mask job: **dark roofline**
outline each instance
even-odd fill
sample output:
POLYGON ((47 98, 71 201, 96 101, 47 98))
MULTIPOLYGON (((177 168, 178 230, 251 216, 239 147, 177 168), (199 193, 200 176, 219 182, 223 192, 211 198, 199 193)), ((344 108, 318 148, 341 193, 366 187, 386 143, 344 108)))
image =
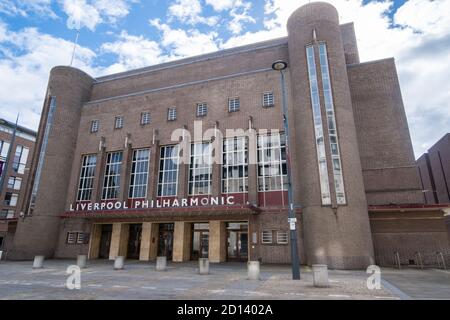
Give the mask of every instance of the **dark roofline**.
MULTIPOLYGON (((37 136, 37 132, 25 127, 18 125, 17 128, 20 131, 27 134, 31 135, 35 137, 37 136)), ((0 125, 2 125, 12 128, 10 129, 14 129, 15 125, 15 123, 13 122, 11 122, 2 118, 0 118, 0 125)))

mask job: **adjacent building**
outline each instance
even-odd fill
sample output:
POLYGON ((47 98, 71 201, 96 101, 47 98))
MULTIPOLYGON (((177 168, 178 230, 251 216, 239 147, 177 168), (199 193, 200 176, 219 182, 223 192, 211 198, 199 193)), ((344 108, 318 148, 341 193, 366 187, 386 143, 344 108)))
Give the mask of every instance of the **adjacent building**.
POLYGON ((288 186, 291 181, 301 263, 310 264, 321 263, 339 269, 363 268, 374 263, 393 265, 399 256, 402 263, 414 263, 415 255, 420 250, 425 263, 435 263, 436 252, 449 254, 449 243, 444 218, 448 205, 425 205, 406 118, 394 58, 360 63, 353 23, 340 25, 336 9, 328 4, 317 2, 299 8, 289 19, 287 37, 97 78, 71 67, 56 67, 51 72, 31 169, 33 175, 28 187, 24 218, 19 221, 13 246, 8 255, 11 259, 29 259, 38 254, 58 258, 73 258, 78 254, 87 254, 90 259, 113 259, 119 255, 148 262, 163 254, 176 263, 207 256, 212 262, 259 260, 265 263, 290 263, 288 209, 288 186), (284 95, 287 101, 290 131, 284 131, 282 106, 284 95), (282 60, 289 67, 281 73, 272 69, 273 62, 282 60), (291 179, 287 176, 288 161, 292 170, 291 179))
POLYGON ((435 204, 442 203, 446 204, 450 203, 450 133, 448 133, 444 136, 417 160, 418 167, 426 204, 435 204))
POLYGON ((0 188, 0 251, 6 251, 8 244, 12 244, 12 241, 15 230, 22 208, 26 202, 25 190, 26 190, 32 157, 36 140, 36 132, 21 126, 17 126, 13 123, 0 118, 0 173, 2 184, 0 188), (15 139, 13 137, 15 130, 15 139))

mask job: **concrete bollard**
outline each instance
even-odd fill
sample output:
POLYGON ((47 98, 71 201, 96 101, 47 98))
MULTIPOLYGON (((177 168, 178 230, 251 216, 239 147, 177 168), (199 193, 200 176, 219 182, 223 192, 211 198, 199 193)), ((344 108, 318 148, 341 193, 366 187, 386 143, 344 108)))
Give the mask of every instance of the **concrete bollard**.
POLYGON ((249 261, 247 262, 248 272, 248 279, 251 280, 260 280, 260 262, 258 261, 249 261))
POLYGON ((77 258, 77 266, 81 268, 86 268, 87 262, 87 256, 85 255, 78 255, 77 258))
POLYGON ((124 256, 118 256, 115 258, 114 265, 114 270, 122 270, 124 268, 124 264, 125 258, 124 256))
POLYGON ((329 286, 327 265, 320 265, 316 264, 318 265, 312 265, 313 277, 313 283, 315 287, 327 287, 329 286))
POLYGON ((202 275, 208 275, 209 273, 209 259, 207 258, 199 258, 199 274, 202 275))
POLYGON ((43 265, 45 257, 43 256, 35 256, 33 263, 33 269, 36 269, 43 268, 43 265))
POLYGON ((162 257, 157 257, 156 264, 156 270, 159 271, 166 271, 167 269, 167 260, 166 256, 160 256, 162 257))

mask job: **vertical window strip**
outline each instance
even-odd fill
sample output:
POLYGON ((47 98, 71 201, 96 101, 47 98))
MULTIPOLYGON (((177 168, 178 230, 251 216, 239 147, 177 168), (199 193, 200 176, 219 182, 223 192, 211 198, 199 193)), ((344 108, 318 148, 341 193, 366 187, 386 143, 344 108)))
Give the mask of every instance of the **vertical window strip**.
POLYGON ((147 192, 149 171, 150 149, 139 149, 133 151, 132 169, 131 171, 130 180, 129 197, 130 199, 143 198, 147 198, 147 192))
POLYGON ((211 143, 192 143, 191 146, 190 171, 189 176, 189 195, 207 195, 211 194, 212 172, 211 149, 211 143))
POLYGON ((342 170, 337 128, 335 114, 329 69, 327 53, 327 48, 325 43, 321 43, 319 46, 319 52, 323 87, 325 110, 326 108, 330 144, 333 168, 333 172, 337 203, 342 205, 346 204, 346 200, 342 170))
POLYGON ((223 154, 222 177, 222 191, 224 194, 237 193, 244 193, 248 192, 248 142, 246 137, 235 137, 231 138, 227 138, 223 140, 223 154))
POLYGON ((323 128, 320 104, 320 100, 317 77, 317 72, 315 60, 314 47, 311 45, 306 48, 308 69, 310 86, 311 102, 314 121, 315 137, 316 146, 319 169, 319 180, 320 182, 322 205, 331 205, 331 199, 328 174, 326 155, 324 140, 323 128))
POLYGON ((273 191, 283 191, 288 189, 288 185, 286 155, 286 137, 284 133, 282 134, 260 135, 258 138, 257 150, 258 154, 258 189, 260 192, 273 191))
POLYGON ((161 147, 160 152, 160 165, 158 185, 158 197, 176 196, 177 194, 178 179, 179 167, 178 165, 179 161, 179 149, 178 145, 174 146, 165 146, 161 147))
POLYGON ((108 200, 117 199, 119 195, 120 187, 120 180, 123 152, 113 152, 107 154, 107 161, 105 169, 104 181, 103 188, 102 196, 102 200, 108 200))
POLYGON ((77 200, 80 201, 87 201, 91 200, 92 196, 92 192, 94 183, 96 163, 97 157, 96 155, 87 155, 83 156, 81 169, 79 183, 78 193, 77 200))

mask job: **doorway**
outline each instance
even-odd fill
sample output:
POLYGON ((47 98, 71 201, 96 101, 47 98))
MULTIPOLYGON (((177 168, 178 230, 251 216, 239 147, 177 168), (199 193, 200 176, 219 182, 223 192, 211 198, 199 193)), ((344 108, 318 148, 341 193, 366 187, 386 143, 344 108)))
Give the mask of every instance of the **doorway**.
POLYGON ((140 253, 141 238, 142 232, 142 224, 130 224, 129 229, 129 236, 128 243, 127 258, 130 259, 139 259, 140 253))
POLYGON ((110 224, 106 225, 102 225, 101 228, 101 235, 99 251, 99 259, 109 259, 110 248, 112 232, 112 226, 113 225, 110 224))
POLYGON ((200 258, 209 258, 209 223, 194 223, 192 229, 192 241, 191 256, 191 260, 196 260, 200 258))
POLYGON ((159 231, 158 252, 158 256, 165 256, 168 260, 172 260, 173 250, 173 241, 174 223, 165 223, 159 225, 159 231))
POLYGON ((239 222, 237 223, 227 223, 227 261, 248 261, 248 222, 239 222))

